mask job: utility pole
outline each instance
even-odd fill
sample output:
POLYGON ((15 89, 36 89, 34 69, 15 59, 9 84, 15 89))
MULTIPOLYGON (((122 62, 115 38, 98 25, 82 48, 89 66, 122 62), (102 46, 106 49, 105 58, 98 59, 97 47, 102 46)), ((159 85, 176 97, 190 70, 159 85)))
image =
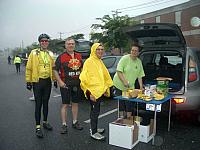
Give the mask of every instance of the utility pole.
POLYGON ((110 11, 114 13, 113 15, 115 16, 115 14, 117 18, 118 16, 118 14, 122 12, 118 11, 118 9, 114 11, 110 11))
POLYGON ((22 52, 24 48, 24 43, 22 39, 22 52))
POLYGON ((58 32, 60 39, 61 41, 62 39, 62 34, 64 34, 64 32, 58 32))

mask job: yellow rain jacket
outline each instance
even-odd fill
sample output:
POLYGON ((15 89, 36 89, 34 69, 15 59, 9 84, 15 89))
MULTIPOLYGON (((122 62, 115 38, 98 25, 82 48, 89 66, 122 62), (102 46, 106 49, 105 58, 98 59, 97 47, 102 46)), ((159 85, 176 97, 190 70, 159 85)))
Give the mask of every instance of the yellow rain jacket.
MULTIPOLYGON (((29 56, 28 61, 26 67, 26 82, 38 82, 39 80, 39 60, 38 56, 39 58, 40 49, 36 49, 32 50, 29 56)), ((52 67, 54 66, 53 52, 49 51, 48 51, 50 63, 50 76, 51 80, 55 80, 55 77, 54 76, 52 67)))
POLYGON ((84 63, 82 71, 79 77, 81 82, 80 84, 81 88, 84 92, 86 98, 87 98, 86 93, 87 90, 97 99, 101 97, 105 92, 107 96, 110 96, 110 87, 113 86, 113 83, 109 73, 107 69, 101 59, 99 59, 96 55, 96 48, 101 44, 99 43, 95 43, 91 48, 91 52, 90 56, 84 63))
POLYGON ((14 64, 19 63, 21 63, 21 58, 16 56, 14 60, 14 64))

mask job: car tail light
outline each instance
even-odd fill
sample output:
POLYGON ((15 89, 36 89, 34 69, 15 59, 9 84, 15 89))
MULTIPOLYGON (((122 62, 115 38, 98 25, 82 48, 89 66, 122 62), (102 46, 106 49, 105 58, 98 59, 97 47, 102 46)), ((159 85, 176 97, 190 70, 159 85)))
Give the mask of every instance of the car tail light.
POLYGON ((197 73, 196 68, 192 67, 190 67, 189 70, 189 82, 197 80, 197 73))
POLYGON ((173 100, 176 104, 180 104, 185 103, 185 98, 172 98, 172 102, 173 100))
POLYGON ((197 80, 197 74, 196 63, 191 59, 190 58, 189 65, 189 72, 188 81, 191 82, 197 80))

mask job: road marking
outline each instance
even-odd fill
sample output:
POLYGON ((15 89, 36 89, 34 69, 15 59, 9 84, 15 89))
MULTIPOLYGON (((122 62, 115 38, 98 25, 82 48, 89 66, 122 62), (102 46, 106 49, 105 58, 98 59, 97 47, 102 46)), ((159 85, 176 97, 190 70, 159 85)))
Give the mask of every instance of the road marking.
MULTIPOLYGON (((111 114, 117 111, 118 111, 117 107, 116 109, 114 109, 103 114, 99 115, 98 119, 99 118, 102 118, 103 117, 111 114)), ((83 122, 87 123, 90 123, 90 119, 89 119, 83 122)))
POLYGON ((53 96, 54 98, 62 96, 60 95, 62 94, 58 94, 53 96))

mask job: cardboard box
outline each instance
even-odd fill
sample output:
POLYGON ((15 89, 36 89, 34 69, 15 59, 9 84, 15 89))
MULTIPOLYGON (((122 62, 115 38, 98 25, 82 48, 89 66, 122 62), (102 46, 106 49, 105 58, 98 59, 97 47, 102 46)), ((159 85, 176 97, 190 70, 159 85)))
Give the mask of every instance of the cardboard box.
POLYGON ((153 121, 155 120, 151 119, 150 124, 147 126, 139 125, 139 133, 138 137, 139 141, 146 143, 148 143, 153 137, 154 136, 153 131, 153 124, 154 126, 153 121))
POLYGON ((134 119, 132 115, 131 117, 126 119, 122 119, 122 124, 127 125, 134 125, 134 119))
POLYGON ((110 123, 109 124, 109 144, 125 148, 130 149, 131 149, 139 142, 138 139, 138 125, 135 123, 131 125, 125 124, 124 123, 124 119, 121 119, 114 122, 110 123))

